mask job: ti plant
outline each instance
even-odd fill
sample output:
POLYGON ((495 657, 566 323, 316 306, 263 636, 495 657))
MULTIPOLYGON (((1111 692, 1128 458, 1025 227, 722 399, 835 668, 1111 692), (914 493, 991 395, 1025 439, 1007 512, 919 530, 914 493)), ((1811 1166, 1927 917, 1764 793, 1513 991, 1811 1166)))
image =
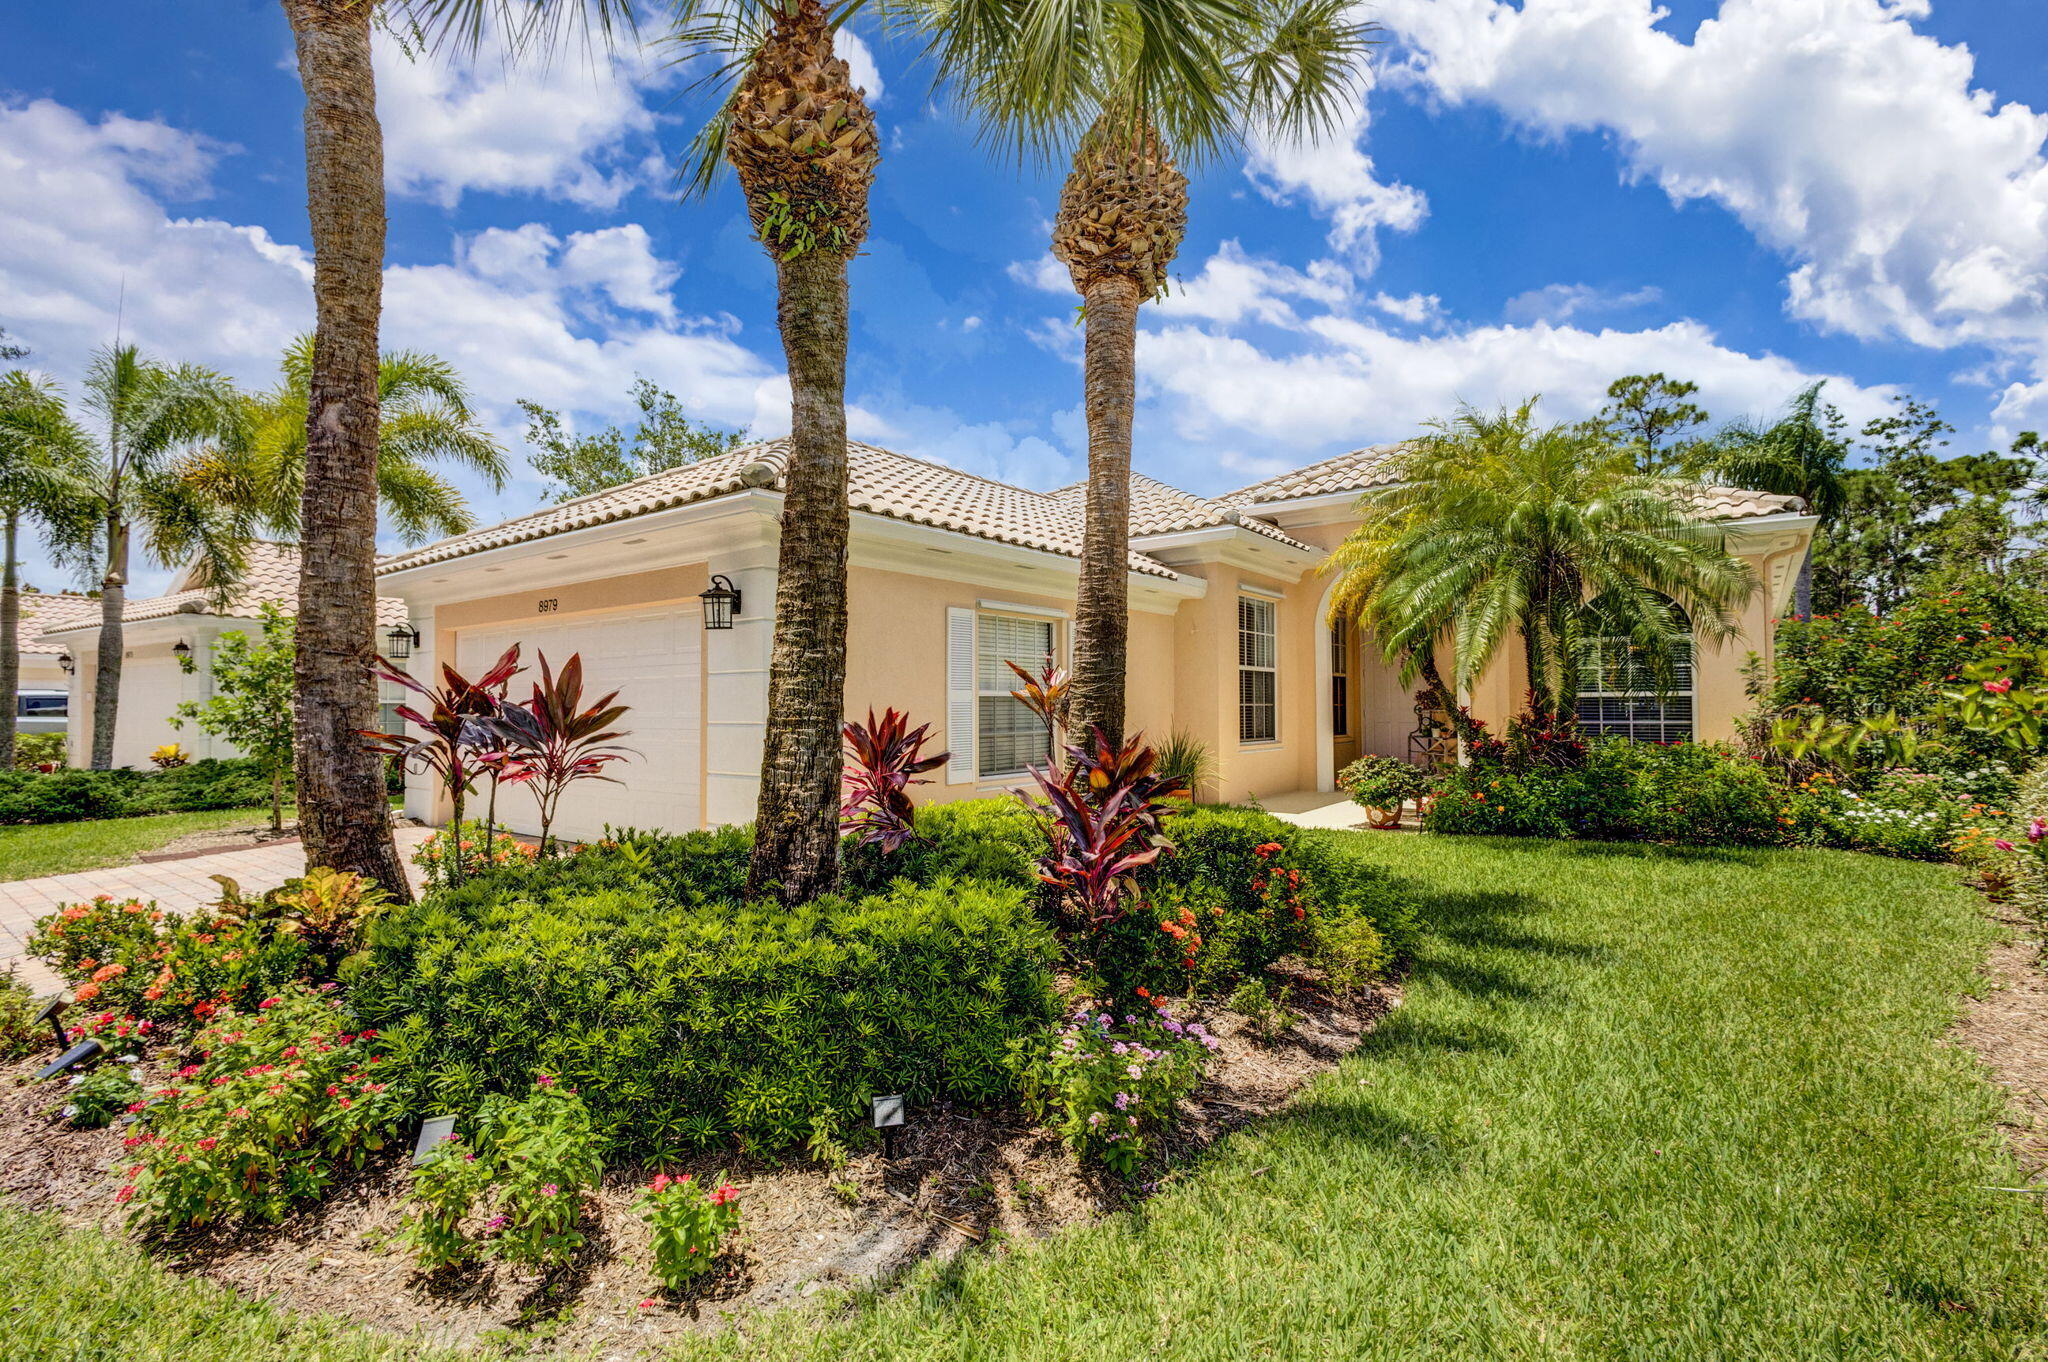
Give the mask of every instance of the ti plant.
POLYGON ((1098 728, 1091 731, 1091 743, 1067 747, 1069 763, 1060 773, 1034 768, 1030 771, 1051 818, 1051 846, 1038 864, 1039 879, 1060 892, 1063 909, 1078 926, 1097 932, 1118 921, 1135 886, 1135 873, 1172 848, 1161 833, 1161 819, 1169 807, 1166 801, 1185 792, 1178 782, 1154 773, 1155 753, 1137 737, 1116 745, 1098 728))
POLYGON ((1035 675, 1012 660, 1005 663, 1023 681, 1022 687, 1009 693, 1049 726, 1048 731, 1057 734, 1064 730, 1064 720, 1071 677, 1067 669, 1049 661, 1035 675))
POLYGON ((358 730, 368 747, 411 767, 432 771, 448 790, 454 810, 450 825, 452 872, 459 878, 462 872, 459 839, 466 798, 482 770, 478 755, 494 747, 494 736, 488 726, 505 708, 501 698, 506 685, 517 672, 520 646, 514 643, 487 672, 471 681, 444 663, 440 687, 428 687, 380 655, 374 670, 379 679, 399 685, 425 702, 424 710, 403 704, 394 711, 401 718, 425 731, 424 736, 358 730))
POLYGON ((951 759, 948 751, 927 757, 920 754, 931 736, 928 723, 910 729, 907 716, 891 707, 878 720, 870 709, 866 724, 848 720, 842 728, 849 763, 843 779, 846 793, 841 808, 841 831, 858 835, 859 842, 892 854, 915 837, 915 806, 908 793, 909 786, 926 782, 917 778, 951 759))
POLYGON ((612 742, 623 735, 612 727, 630 707, 616 704, 616 690, 583 706, 583 666, 578 652, 555 674, 543 653, 538 655, 541 677, 527 702, 505 705, 488 725, 507 754, 499 766, 504 783, 526 785, 536 797, 540 821, 541 855, 549 854, 552 825, 563 793, 578 780, 614 780, 603 772, 609 764, 627 759, 627 751, 612 742))

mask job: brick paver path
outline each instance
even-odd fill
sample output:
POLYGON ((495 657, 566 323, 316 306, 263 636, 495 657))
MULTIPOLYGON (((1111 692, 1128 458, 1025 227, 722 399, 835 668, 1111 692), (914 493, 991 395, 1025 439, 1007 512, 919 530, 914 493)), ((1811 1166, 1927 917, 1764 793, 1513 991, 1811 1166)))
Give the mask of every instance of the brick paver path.
MULTIPOLYGON (((99 894, 152 901, 162 909, 183 913, 218 900, 221 888, 209 877, 223 874, 235 880, 244 893, 257 894, 305 872, 304 852, 297 841, 261 847, 0 883, 0 972, 13 964, 20 978, 38 992, 55 991, 60 983, 42 964, 26 956, 26 943, 36 919, 65 904, 87 900, 99 894)), ((427 828, 403 827, 393 830, 411 875, 410 852, 431 833, 427 828)))

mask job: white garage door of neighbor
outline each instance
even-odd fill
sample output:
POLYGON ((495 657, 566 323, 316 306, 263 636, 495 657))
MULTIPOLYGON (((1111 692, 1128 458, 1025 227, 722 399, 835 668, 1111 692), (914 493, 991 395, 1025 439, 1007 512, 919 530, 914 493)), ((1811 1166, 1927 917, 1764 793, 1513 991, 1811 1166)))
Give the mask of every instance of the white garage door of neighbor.
MULTIPOLYGON (((457 633, 457 668, 471 678, 488 668, 512 643, 520 643, 523 672, 510 684, 510 697, 524 700, 537 680, 539 652, 557 672, 573 653, 583 656, 585 707, 615 688, 620 702, 631 707, 619 725, 629 757, 606 768, 618 783, 590 780, 575 782, 563 796, 552 832, 572 840, 600 837, 606 825, 675 831, 694 829, 701 825, 701 616, 694 600, 687 609, 676 607, 476 627, 457 633)), ((537 833, 538 821, 532 794, 510 786, 499 792, 499 821, 523 833, 537 833)))

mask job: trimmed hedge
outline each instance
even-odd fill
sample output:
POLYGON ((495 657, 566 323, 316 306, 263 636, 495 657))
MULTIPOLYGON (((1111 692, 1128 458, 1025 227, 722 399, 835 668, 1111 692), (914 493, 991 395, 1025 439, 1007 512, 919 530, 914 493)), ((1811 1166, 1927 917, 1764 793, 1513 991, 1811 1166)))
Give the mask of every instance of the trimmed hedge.
POLYGON ((67 770, 46 774, 18 771, 0 772, 0 824, 39 824, 267 805, 270 797, 269 783, 252 759, 208 759, 164 771, 110 770, 67 770))
POLYGON ((490 1092, 523 1092, 541 1072, 583 1093, 608 1152, 661 1159, 729 1137, 761 1149, 778 1148, 863 1125, 871 1097, 901 1091, 917 1102, 998 1100, 1014 1089, 1009 1042, 1046 1026, 1054 1014, 1054 939, 1018 889, 947 880, 862 899, 827 898, 795 909, 716 902, 691 885, 679 902, 664 873, 745 862, 740 834, 694 834, 661 840, 651 854, 667 871, 637 868, 647 849, 598 849, 541 871, 502 872, 381 917, 369 928, 369 949, 346 970, 357 1014, 383 1032, 397 1070, 410 1075, 428 1109, 471 1110, 490 1092))

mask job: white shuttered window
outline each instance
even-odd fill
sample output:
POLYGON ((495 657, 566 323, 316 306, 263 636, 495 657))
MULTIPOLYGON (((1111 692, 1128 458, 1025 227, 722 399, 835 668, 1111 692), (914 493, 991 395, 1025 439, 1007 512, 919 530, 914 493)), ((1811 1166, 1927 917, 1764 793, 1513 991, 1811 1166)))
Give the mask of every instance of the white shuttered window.
POLYGON ((1248 743, 1277 741, 1277 606, 1275 601, 1252 597, 1239 597, 1240 742, 1248 743))
POLYGON ((1045 765, 1051 758, 1051 734, 1046 724, 1009 693, 1022 684, 1006 663, 1013 662, 1035 675, 1054 658, 1054 621, 981 612, 977 618, 976 656, 978 773, 983 778, 1017 775, 1029 765, 1045 765))

